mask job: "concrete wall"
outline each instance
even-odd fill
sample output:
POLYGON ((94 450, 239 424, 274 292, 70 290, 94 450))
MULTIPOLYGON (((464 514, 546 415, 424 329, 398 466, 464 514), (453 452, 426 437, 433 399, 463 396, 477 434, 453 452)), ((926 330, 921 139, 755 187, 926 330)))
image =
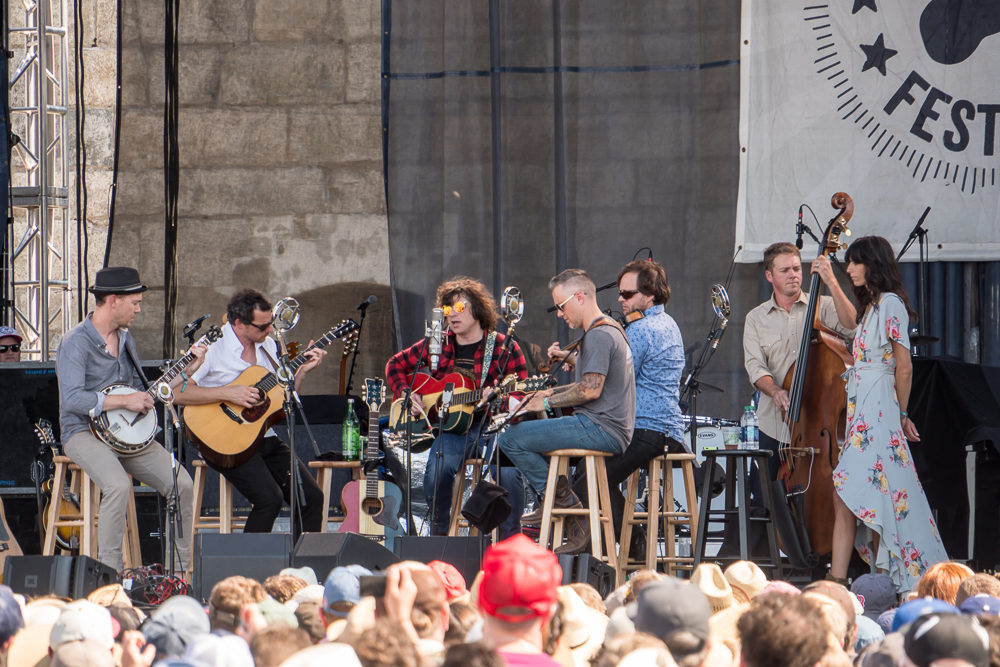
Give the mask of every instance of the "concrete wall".
MULTIPOLYGON (((240 287, 255 287, 274 300, 291 294, 302 304, 302 320, 289 338, 307 343, 345 317, 356 316, 355 306, 372 293, 380 298, 367 321, 355 378, 380 373, 390 351, 389 264, 381 160, 379 60, 380 16, 378 3, 359 0, 183 0, 179 20, 179 187, 177 331, 188 321, 209 311, 219 324, 229 296, 240 287)), ((136 265, 150 290, 135 328, 143 357, 159 358, 163 344, 164 201, 163 186, 164 18, 162 3, 125 3, 123 50, 123 100, 118 201, 111 241, 111 263, 136 265)), ((115 63, 115 1, 91 0, 85 3, 85 56, 91 277, 101 265, 108 225, 107 194, 111 174, 115 63)), ((308 393, 337 391, 337 363, 329 363, 315 372, 305 388, 308 393)), ((341 348, 335 344, 330 361, 336 362, 341 348)))

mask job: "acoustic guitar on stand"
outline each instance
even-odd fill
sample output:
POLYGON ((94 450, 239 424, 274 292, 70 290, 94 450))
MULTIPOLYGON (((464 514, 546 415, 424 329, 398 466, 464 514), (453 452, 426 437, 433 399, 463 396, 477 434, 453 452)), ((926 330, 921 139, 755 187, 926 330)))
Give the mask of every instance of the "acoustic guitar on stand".
MULTIPOLYGON (((254 365, 244 370, 231 385, 253 386, 259 390, 261 398, 257 405, 247 408, 226 401, 196 405, 185 406, 184 417, 189 436, 206 460, 221 467, 233 467, 244 463, 253 455, 267 430, 283 418, 283 388, 276 375, 261 366, 254 365)), ((288 364, 293 375, 298 368, 308 361, 307 352, 313 349, 321 349, 358 328, 358 324, 349 318, 332 328, 300 354, 294 357, 288 364)))
POLYGON ((368 432, 365 460, 367 472, 363 480, 349 482, 342 490, 341 503, 346 517, 337 531, 355 533, 378 541, 389 550, 393 549, 395 537, 403 532, 397 517, 403 498, 401 489, 394 484, 380 479, 377 462, 379 458, 379 411, 384 400, 385 392, 384 380, 367 378, 365 382, 363 398, 369 409, 368 432))

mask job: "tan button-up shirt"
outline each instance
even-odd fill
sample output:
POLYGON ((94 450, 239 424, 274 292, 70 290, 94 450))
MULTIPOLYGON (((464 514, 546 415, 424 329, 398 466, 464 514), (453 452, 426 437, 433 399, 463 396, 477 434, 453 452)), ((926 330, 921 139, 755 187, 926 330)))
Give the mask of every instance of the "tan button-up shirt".
MULTIPOLYGON (((777 384, 781 385, 796 359, 808 303, 808 295, 803 292, 792 306, 791 312, 786 311, 778 305, 773 296, 749 312, 745 321, 743 343, 746 369, 751 385, 762 377, 770 375, 777 384)), ((770 397, 761 391, 758 409, 759 424, 762 432, 782 442, 789 442, 789 431, 783 421, 781 412, 770 397)), ((832 297, 822 296, 819 303, 820 322, 849 340, 853 339, 854 329, 845 328, 840 324, 832 297)))

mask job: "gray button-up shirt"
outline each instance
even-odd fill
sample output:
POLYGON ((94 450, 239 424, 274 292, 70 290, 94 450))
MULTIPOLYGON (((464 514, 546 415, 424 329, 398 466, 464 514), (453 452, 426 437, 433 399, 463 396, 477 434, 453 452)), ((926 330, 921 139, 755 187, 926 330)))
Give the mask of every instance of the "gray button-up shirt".
POLYGON ((99 391, 111 384, 125 384, 139 389, 142 385, 139 375, 125 350, 126 344, 137 359, 134 340, 129 336, 127 329, 119 329, 119 346, 118 355, 114 356, 108 351, 105 341, 91 322, 91 313, 86 318, 63 336, 57 351, 56 367, 60 396, 60 417, 61 439, 65 442, 74 434, 89 429, 89 418, 99 416, 104 408, 105 395, 99 391))

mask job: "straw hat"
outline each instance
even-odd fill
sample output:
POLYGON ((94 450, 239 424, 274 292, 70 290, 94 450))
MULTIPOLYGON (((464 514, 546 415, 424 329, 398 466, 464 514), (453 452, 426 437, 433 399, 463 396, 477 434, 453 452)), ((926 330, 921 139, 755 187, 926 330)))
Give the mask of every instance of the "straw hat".
POLYGON ((735 604, 734 591, 719 565, 715 563, 703 562, 696 567, 691 577, 691 583, 695 584, 709 600, 713 614, 728 608, 735 604))
POLYGON ((767 578, 759 566, 752 562, 743 560, 731 564, 725 571, 725 577, 731 585, 734 597, 737 602, 750 602, 768 583, 767 578))

